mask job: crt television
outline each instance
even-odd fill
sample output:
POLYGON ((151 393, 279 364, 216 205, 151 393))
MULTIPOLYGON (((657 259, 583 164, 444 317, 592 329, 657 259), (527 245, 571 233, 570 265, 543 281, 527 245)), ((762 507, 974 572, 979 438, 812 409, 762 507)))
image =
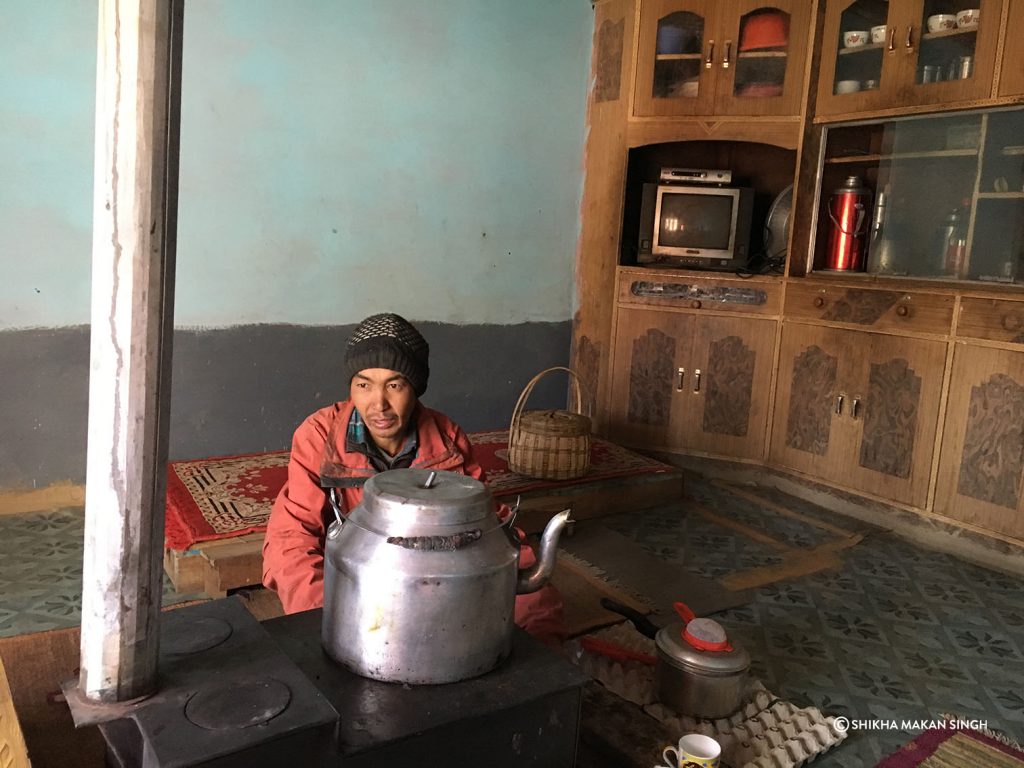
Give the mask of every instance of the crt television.
POLYGON ((754 191, 749 188, 719 186, 674 184, 644 184, 637 258, 639 263, 730 271, 748 266, 754 191))

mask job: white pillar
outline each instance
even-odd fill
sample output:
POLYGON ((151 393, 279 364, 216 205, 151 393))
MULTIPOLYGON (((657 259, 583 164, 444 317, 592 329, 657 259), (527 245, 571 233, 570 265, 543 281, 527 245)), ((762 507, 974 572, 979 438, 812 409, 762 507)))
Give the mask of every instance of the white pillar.
POLYGON ((80 691, 89 699, 102 702, 125 701, 155 691, 161 594, 175 248, 182 0, 99 0, 90 367, 85 538, 83 576, 80 691))

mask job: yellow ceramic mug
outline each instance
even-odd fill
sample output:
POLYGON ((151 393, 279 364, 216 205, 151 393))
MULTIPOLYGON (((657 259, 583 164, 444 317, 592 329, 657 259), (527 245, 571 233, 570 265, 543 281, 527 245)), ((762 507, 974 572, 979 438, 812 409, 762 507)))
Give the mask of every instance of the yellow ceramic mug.
POLYGON ((687 734, 680 739, 677 746, 668 746, 663 751, 663 757, 666 764, 670 768, 718 768, 721 748, 718 742, 713 738, 699 734, 687 734))

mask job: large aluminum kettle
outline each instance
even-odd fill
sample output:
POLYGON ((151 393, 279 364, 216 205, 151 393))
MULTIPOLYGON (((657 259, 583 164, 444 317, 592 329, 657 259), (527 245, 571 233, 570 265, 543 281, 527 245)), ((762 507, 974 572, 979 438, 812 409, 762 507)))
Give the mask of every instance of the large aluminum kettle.
POLYGON ((334 521, 328 529, 325 547, 322 646, 333 659, 360 675, 377 680, 415 684, 453 682, 485 674, 510 654, 516 593, 534 592, 544 584, 554 567, 558 538, 568 519, 568 509, 554 516, 543 532, 537 563, 527 571, 518 570, 519 547, 497 516, 490 491, 480 481, 455 473, 401 468, 377 474, 365 482, 363 501, 344 520, 334 521))

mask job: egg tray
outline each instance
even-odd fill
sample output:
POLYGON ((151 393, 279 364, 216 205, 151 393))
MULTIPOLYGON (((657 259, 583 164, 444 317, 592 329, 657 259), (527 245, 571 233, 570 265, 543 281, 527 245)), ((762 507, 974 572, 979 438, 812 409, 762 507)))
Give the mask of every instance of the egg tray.
MULTIPOLYGON (((577 640, 566 644, 571 659, 587 674, 613 693, 643 709, 647 714, 680 733, 700 733, 714 738, 721 744, 723 763, 734 768, 798 768, 843 741, 848 734, 835 728, 833 717, 826 716, 815 707, 800 708, 776 697, 759 681, 752 681, 745 701, 741 708, 729 717, 712 720, 698 719, 680 714, 657 701, 654 667, 634 660, 621 662, 584 650, 577 640)), ((655 643, 625 623, 593 632, 591 636, 638 652, 657 655, 655 643)))

